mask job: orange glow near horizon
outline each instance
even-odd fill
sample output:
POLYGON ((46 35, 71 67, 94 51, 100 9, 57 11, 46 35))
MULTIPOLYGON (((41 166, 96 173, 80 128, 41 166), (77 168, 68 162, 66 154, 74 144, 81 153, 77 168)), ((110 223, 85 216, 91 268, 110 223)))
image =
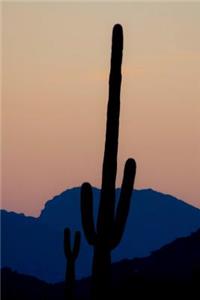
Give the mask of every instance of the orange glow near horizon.
POLYGON ((122 23, 124 30, 123 80, 122 84, 117 186, 120 186, 125 160, 129 157, 134 157, 137 162, 136 189, 152 188, 161 192, 170 194, 190 204, 200 208, 199 189, 200 167, 200 31, 200 3, 104 3, 100 4, 84 3, 63 3, 3 3, 2 13, 3 21, 2 41, 3 59, 2 109, 3 123, 3 174, 2 208, 32 215, 38 215, 45 202, 68 188, 81 185, 85 181, 90 181, 92 185, 100 187, 104 143, 112 26, 116 23, 122 23))

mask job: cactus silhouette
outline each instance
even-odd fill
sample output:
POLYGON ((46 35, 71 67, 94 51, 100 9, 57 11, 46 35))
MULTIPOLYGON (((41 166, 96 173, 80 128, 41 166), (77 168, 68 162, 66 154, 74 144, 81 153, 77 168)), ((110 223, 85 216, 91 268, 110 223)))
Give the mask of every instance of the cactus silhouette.
POLYGON ((71 240, 70 236, 71 236, 69 227, 64 230, 64 251, 67 261, 66 271, 65 278, 65 293, 66 299, 74 299, 75 289, 75 262, 78 256, 80 248, 81 235, 79 231, 76 231, 75 236, 73 248, 71 248, 71 240))
POLYGON ((81 204, 82 226, 88 243, 94 247, 92 278, 92 294, 94 299, 101 299, 108 296, 110 290, 111 280, 111 251, 120 243, 125 227, 129 211, 131 196, 135 177, 136 167, 135 160, 130 158, 126 161, 120 196, 117 208, 115 202, 115 187, 117 168, 118 139, 119 131, 120 99, 121 77, 121 71, 123 44, 123 30, 121 24, 117 24, 113 27, 112 40, 111 67, 109 81, 109 95, 107 113, 107 120, 105 146, 102 175, 102 185, 100 198, 100 202, 97 220, 97 224, 95 225, 93 214, 93 201, 92 188, 89 183, 83 183, 81 190, 81 204))

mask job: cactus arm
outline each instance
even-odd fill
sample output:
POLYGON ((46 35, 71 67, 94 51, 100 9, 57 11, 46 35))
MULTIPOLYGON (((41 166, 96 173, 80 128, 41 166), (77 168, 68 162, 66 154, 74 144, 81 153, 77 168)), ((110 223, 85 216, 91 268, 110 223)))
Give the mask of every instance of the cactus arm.
POLYGON ((125 227, 129 211, 131 199, 131 196, 133 188, 136 170, 136 165, 135 160, 130 158, 131 159, 128 159, 125 165, 124 173, 121 191, 119 202, 117 208, 116 214, 113 231, 113 236, 111 240, 111 249, 113 249, 120 243, 125 227))
POLYGON ((67 227, 64 231, 64 252, 67 259, 71 259, 72 258, 72 254, 70 246, 70 237, 71 239, 70 229, 68 228, 67 227))
POLYGON ((75 236, 73 251, 73 256, 75 260, 78 256, 80 248, 81 236, 81 235, 80 231, 76 231, 75 236))
POLYGON ((106 136, 105 143, 105 149, 103 162, 102 181, 102 185, 100 206, 99 211, 97 225, 97 232, 104 234, 105 232, 109 232, 112 226, 113 222, 114 214, 115 192, 115 186, 117 167, 118 138, 119 132, 120 97, 121 79, 121 65, 122 61, 123 41, 123 34, 121 25, 118 24, 113 27, 112 42, 111 65, 109 81, 109 94, 107 114, 106 136))
POLYGON ((81 188, 81 208, 82 224, 86 239, 90 245, 94 245, 95 244, 96 236, 94 221, 93 214, 93 203, 92 188, 90 184, 88 183, 84 183, 81 188))

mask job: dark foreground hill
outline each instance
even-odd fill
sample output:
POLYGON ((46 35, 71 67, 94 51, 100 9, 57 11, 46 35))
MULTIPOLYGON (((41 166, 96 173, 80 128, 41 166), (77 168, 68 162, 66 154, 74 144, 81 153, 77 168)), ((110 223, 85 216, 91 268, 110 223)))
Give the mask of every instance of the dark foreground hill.
MULTIPOLYGON (((41 214, 38 218, 29 217, 11 212, 1 211, 2 232, 1 237, 2 253, 2 267, 8 267, 24 274, 31 275, 51 283, 63 281, 65 269, 65 260, 63 248, 63 231, 64 227, 70 227, 72 231, 78 230, 82 230, 80 212, 80 188, 73 188, 64 192, 47 202, 41 214)), ((179 237, 188 235, 192 232, 200 228, 200 210, 173 197, 148 189, 149 190, 134 191, 130 211, 126 228, 122 241, 113 253, 113 261, 115 262, 124 259, 131 259, 137 257, 144 257, 148 255, 153 251, 174 240, 179 237)), ((77 262, 77 275, 79 279, 90 275, 92 255, 92 249, 86 242, 83 234, 80 252, 77 262)), ((100 190, 93 188, 95 214, 97 214, 100 190)), ((119 189, 115 192, 119 195, 119 189)))
MULTIPOLYGON (((179 238, 172 243, 163 247, 149 256, 145 258, 130 260, 125 260, 112 265, 113 277, 112 299, 141 299, 141 297, 153 297, 157 299, 161 299, 178 297, 177 299, 183 297, 187 299, 199 299, 200 269, 200 229, 189 237, 179 238)), ((7 268, 3 268, 1 273, 2 277, 2 300, 12 300, 16 299, 25 300, 36 300, 64 299, 63 292, 63 283, 57 284, 49 284, 30 276, 23 275, 15 272, 7 268)), ((77 281, 77 295, 76 299, 84 300, 89 299, 89 294, 90 278, 77 281)))

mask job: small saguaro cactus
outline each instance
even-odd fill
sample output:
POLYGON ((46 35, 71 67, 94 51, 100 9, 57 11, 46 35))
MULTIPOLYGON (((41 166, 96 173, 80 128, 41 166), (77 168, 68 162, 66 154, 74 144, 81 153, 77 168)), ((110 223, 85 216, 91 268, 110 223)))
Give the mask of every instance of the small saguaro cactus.
POLYGON ((125 227, 129 211, 131 197, 136 171, 136 164, 134 159, 129 158, 125 164, 124 175, 121 189, 121 193, 117 207, 115 203, 115 187, 117 168, 118 136, 119 132, 120 97, 121 79, 121 69, 123 45, 123 31, 121 25, 117 24, 113 27, 112 42, 111 67, 109 81, 109 95, 107 113, 107 121, 105 147, 102 176, 102 184, 99 209, 98 213, 97 224, 95 225, 93 214, 93 201, 92 188, 89 183, 83 183, 81 191, 81 202, 82 224, 85 236, 89 244, 94 247, 92 279, 92 293, 94 299, 104 299, 108 295, 111 282, 111 251, 120 243, 125 227))
POLYGON ((81 235, 79 231, 76 231, 75 236, 73 248, 71 246, 70 230, 71 229, 67 228, 64 231, 64 251, 67 261, 66 271, 65 278, 65 293, 66 299, 74 299, 75 287, 75 262, 78 256, 80 249, 81 235))

